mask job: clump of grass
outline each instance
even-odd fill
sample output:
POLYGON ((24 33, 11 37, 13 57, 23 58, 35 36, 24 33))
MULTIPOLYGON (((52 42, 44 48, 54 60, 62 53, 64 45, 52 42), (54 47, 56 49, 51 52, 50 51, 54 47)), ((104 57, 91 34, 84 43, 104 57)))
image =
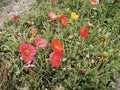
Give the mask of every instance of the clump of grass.
POLYGON ((3 58, 1 58, 1 64, 4 60, 7 65, 6 69, 8 70, 7 77, 4 82, 5 87, 1 87, 5 90, 21 89, 30 90, 36 89, 45 90, 45 89, 50 90, 58 90, 60 87, 65 90, 111 90, 115 88, 116 82, 116 78, 119 72, 120 53, 119 49, 120 49, 119 41, 120 37, 120 30, 119 32, 120 26, 120 12, 118 12, 119 8, 119 3, 109 3, 101 1, 100 4, 94 7, 87 1, 78 0, 74 1, 70 0, 63 0, 52 3, 49 1, 40 2, 37 7, 30 11, 19 17, 19 21, 16 22, 9 20, 5 22, 4 34, 0 38, 0 43, 1 47, 0 50, 2 53, 3 58), (22 43, 29 43, 35 46, 34 42, 30 42, 31 37, 30 30, 37 28, 38 32, 36 36, 37 37, 45 38, 48 42, 46 50, 38 49, 37 47, 37 53, 32 63, 36 65, 34 68, 26 68, 25 65, 26 65, 23 59, 21 59, 21 55, 19 50, 22 43), (58 69, 52 66, 49 60, 49 56, 52 51, 51 45, 51 41, 57 39, 63 44, 64 48, 62 62, 61 66, 58 69), (59 19, 61 14, 65 14, 67 17, 69 22, 68 26, 64 26, 60 24, 59 19), (86 27, 89 29, 89 34, 87 38, 81 37, 79 34, 79 29, 86 27), (57 14, 57 19, 53 21, 49 19, 48 12, 53 11, 57 14), (70 16, 72 12, 76 12, 79 17, 77 20, 71 20, 70 16), (34 26, 25 22, 29 20, 34 22, 34 26), (88 21, 95 25, 92 27, 88 25, 88 21), (70 34, 74 36, 72 38, 68 38, 70 34), (108 9, 112 6, 113 9, 108 9), (115 7, 118 10, 114 10, 115 7))

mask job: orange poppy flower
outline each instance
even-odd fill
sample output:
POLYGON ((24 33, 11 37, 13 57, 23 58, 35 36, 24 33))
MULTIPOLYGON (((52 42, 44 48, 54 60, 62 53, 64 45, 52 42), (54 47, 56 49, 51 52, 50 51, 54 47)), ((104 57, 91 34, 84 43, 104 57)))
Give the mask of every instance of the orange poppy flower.
POLYGON ((68 18, 63 14, 62 14, 59 19, 59 21, 62 25, 67 26, 68 24, 68 18))
POLYGON ((92 24, 93 23, 88 22, 88 26, 93 27, 95 26, 92 24))
POLYGON ((32 29, 30 32, 32 36, 36 36, 36 35, 38 31, 37 29, 32 29))
POLYGON ((51 45, 54 50, 63 51, 64 50, 64 46, 61 44, 59 40, 52 40, 52 41, 51 45))

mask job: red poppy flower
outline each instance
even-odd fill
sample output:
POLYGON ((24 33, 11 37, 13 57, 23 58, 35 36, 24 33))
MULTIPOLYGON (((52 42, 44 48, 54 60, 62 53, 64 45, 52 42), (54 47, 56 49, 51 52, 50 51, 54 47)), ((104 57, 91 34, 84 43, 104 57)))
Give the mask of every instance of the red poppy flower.
POLYGON ((49 59, 51 64, 52 64, 53 67, 59 67, 61 65, 62 57, 63 57, 62 52, 58 51, 53 51, 50 55, 49 59))
POLYGON ((67 26, 68 24, 68 18, 63 14, 62 14, 59 19, 59 21, 62 25, 67 26))
POLYGON ((19 19, 19 17, 18 16, 14 14, 13 17, 13 19, 16 23, 19 19))
POLYGON ((88 37, 88 28, 84 28, 80 29, 80 33, 79 31, 80 36, 84 37, 88 37))
POLYGON ((36 48, 30 44, 21 44, 20 47, 20 52, 22 57, 28 65, 30 65, 32 61, 33 60, 36 53, 36 48))
POLYGON ((59 42, 61 41, 56 40, 52 40, 52 41, 51 45, 54 50, 63 51, 64 50, 64 46, 59 42))

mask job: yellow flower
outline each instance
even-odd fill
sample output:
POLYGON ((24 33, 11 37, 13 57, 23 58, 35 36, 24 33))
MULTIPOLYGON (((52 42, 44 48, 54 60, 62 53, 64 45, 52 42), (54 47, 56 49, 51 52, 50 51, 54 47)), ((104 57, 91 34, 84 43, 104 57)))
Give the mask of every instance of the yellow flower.
POLYGON ((34 41, 34 37, 31 37, 29 40, 30 43, 33 43, 34 41))
POLYGON ((74 12, 72 12, 71 15, 71 19, 75 20, 78 19, 79 16, 74 12))
POLYGON ((88 21, 88 26, 93 27, 94 27, 94 25, 88 21))

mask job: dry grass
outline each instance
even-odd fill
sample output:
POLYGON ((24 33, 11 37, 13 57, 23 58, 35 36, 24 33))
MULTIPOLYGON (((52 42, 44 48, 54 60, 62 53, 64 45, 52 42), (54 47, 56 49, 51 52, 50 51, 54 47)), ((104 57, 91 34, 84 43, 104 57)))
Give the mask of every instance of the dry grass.
POLYGON ((3 72, 1 73, 0 74, 0 88, 3 88, 5 86, 5 82, 7 82, 3 80, 7 80, 8 76, 8 72, 6 62, 4 60, 0 69, 0 72, 3 72))

